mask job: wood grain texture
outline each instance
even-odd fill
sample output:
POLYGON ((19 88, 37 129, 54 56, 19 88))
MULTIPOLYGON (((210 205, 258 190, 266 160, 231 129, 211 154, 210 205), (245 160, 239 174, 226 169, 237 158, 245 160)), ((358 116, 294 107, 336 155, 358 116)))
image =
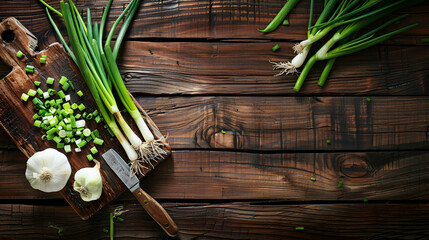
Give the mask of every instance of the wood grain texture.
MULTIPOLYGON (((264 28, 275 16, 284 4, 283 0, 262 0, 258 1, 236 0, 229 1, 213 0, 196 1, 192 0, 171 0, 167 1, 149 0, 142 3, 130 30, 128 37, 133 38, 145 38, 224 39, 232 38, 241 39, 282 39, 295 42, 305 39, 308 22, 309 7, 310 1, 303 1, 296 6, 289 16, 290 26, 285 26, 270 34, 264 34, 257 31, 258 28, 264 28)), ((0 17, 5 18, 11 16, 15 16, 34 33, 41 43, 43 48, 53 41, 55 34, 47 19, 44 6, 33 0, 24 0, 17 4, 12 0, 4 0, 0 6, 0 17), (15 7, 10 8, 11 4, 15 7)), ((401 11, 412 14, 405 21, 409 23, 421 22, 421 25, 398 36, 393 43, 414 44, 419 44, 425 29, 425 23, 429 22, 429 4, 423 4, 401 11)), ((90 7, 94 21, 100 21, 103 9, 108 0, 96 1, 76 1, 77 7, 83 11, 90 7)), ((112 6, 108 28, 119 15, 129 1, 125 0, 117 0, 112 6)), ((45 1, 60 10, 59 2, 54 0, 45 1)), ((316 3, 315 13, 320 13, 322 6, 322 1, 316 3)))
MULTIPOLYGON (((270 48, 276 44, 269 42, 251 43, 231 42, 169 42, 165 43, 153 42, 130 41, 125 43, 119 59, 120 68, 128 88, 134 93, 139 93, 157 95, 161 94, 226 95, 298 95, 292 90, 298 75, 278 76, 273 76, 279 72, 272 69, 272 64, 268 61, 290 61, 293 57, 292 43, 279 43, 282 49, 277 52, 273 53, 270 48)), ((325 63, 316 64, 299 93, 304 94, 392 95, 428 95, 429 67, 427 63, 429 59, 429 47, 407 46, 389 46, 379 45, 358 53, 338 59, 325 87, 319 87, 317 83, 325 63)))
POLYGON ((268 97, 257 96, 253 97, 223 96, 199 97, 137 97, 138 101, 157 125, 166 134, 173 149, 225 149, 237 151, 355 151, 378 150, 411 150, 428 149, 429 144, 427 140, 429 123, 429 99, 423 96, 419 97, 388 97, 371 97, 369 102, 363 97, 280 97, 276 96, 268 97), (331 144, 326 143, 327 139, 331 140, 331 144), (226 133, 222 134, 223 129, 226 133))
POLYGON ((225 149, 237 151, 285 151, 358 150, 362 151, 382 149, 389 150, 398 150, 427 149, 429 145, 427 138, 427 129, 429 125, 429 99, 425 97, 371 97, 369 102, 363 97, 273 97, 216 96, 212 97, 144 97, 137 99, 148 112, 154 121, 169 135, 169 139, 173 149, 225 149), (327 139, 331 140, 331 144, 326 143, 327 139))
MULTIPOLYGON (((177 239, 283 239, 414 239, 428 239, 428 224, 429 204, 366 203, 329 205, 324 204, 292 205, 256 205, 245 202, 241 203, 209 204, 184 204, 179 202, 174 204, 162 204, 177 222, 179 231, 177 239), (304 227, 303 231, 297 231, 295 227, 304 227)), ((109 238, 102 230, 109 227, 108 214, 116 205, 104 210, 93 218, 84 222, 75 216, 69 207, 57 206, 39 206, 11 204, 0 204, 0 217, 2 224, 0 235, 6 239, 55 239, 59 238, 56 227, 62 229, 62 235, 60 239, 87 239, 96 240, 109 238)), ((124 222, 115 221, 114 230, 115 239, 168 239, 164 232, 149 218, 140 205, 129 203, 124 208, 129 211, 123 214, 124 222)))
MULTIPOLYGON (((364 198, 371 200, 429 200, 429 151, 403 151, 381 152, 294 153, 274 154, 242 153, 211 151, 173 151, 173 157, 159 166, 141 182, 141 187, 156 199, 188 200, 193 199, 233 200, 238 199, 262 200, 279 199, 286 201, 360 201, 364 198), (339 181, 343 182, 343 187, 338 187, 339 181), (313 176, 317 181, 310 181, 313 176)), ((15 199, 60 199, 59 194, 46 194, 32 189, 23 175, 25 167, 26 158, 17 151, 0 151, 0 200, 15 199)), ((119 201, 135 200, 131 193, 125 193, 119 201)))
MULTIPOLYGON (((22 29, 15 19, 9 18, 2 22, 0 26, 0 35, 10 30, 16 35, 10 43, 2 38, 0 42, 0 55, 4 62, 13 67, 13 71, 0 81, 0 124, 27 158, 40 151, 50 148, 56 148, 56 143, 52 141, 42 141, 41 136, 45 133, 33 126, 34 121, 33 116, 35 112, 31 98, 26 103, 20 99, 22 93, 27 93, 29 89, 35 89, 34 81, 40 81, 42 90, 47 91, 46 78, 51 77, 56 78, 54 85, 48 87, 58 91, 61 87, 58 80, 65 75, 76 87, 84 93, 85 97, 81 98, 75 93, 65 92, 70 95, 72 103, 85 104, 85 112, 93 112, 97 107, 77 67, 59 44, 53 44, 47 49, 37 53, 33 51, 26 34, 26 29, 22 29), (34 73, 26 74, 23 69, 29 64, 35 67, 34 73), (41 64, 39 58, 43 55, 50 56, 45 64, 41 64), (19 49, 23 52, 24 56, 20 58, 15 57, 19 49)), ((96 146, 100 154, 93 156, 102 162, 100 171, 103 179, 103 195, 96 201, 86 202, 81 199, 78 192, 73 190, 73 175, 81 168, 94 166, 91 162, 87 161, 86 155, 91 154, 90 148, 94 146, 93 142, 88 143, 80 153, 73 151, 67 154, 72 170, 71 177, 61 194, 82 218, 86 219, 116 198, 127 189, 117 177, 115 173, 105 164, 100 155, 111 148, 116 149, 125 160, 126 155, 119 142, 108 133, 100 124, 96 124, 95 120, 86 120, 86 127, 93 130, 98 129, 104 141, 103 146, 96 146)), ((157 161, 142 171, 146 173, 161 162, 157 161)), ((132 119, 128 116, 125 120, 131 123, 132 119)), ((72 149, 75 149, 74 143, 72 149)))

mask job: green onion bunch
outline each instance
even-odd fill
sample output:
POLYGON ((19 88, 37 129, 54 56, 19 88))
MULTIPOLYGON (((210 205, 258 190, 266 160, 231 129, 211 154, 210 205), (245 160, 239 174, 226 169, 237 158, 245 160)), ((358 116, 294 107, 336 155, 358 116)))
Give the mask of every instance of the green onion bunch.
POLYGON ((125 85, 116 62, 120 46, 125 36, 127 30, 140 4, 141 0, 132 0, 117 19, 113 25, 103 44, 104 31, 109 11, 113 0, 109 0, 105 8, 100 24, 91 22, 91 15, 89 7, 87 10, 86 24, 83 19, 74 3, 70 0, 66 3, 61 1, 61 13, 55 10, 41 0, 39 1, 47 6, 47 15, 55 30, 66 49, 79 68, 102 116, 124 149, 130 161, 131 168, 134 175, 136 173, 143 174, 142 169, 147 168, 147 164, 152 165, 151 160, 156 161, 166 154, 162 139, 155 139, 145 122, 128 91, 125 85), (140 137, 134 132, 125 120, 119 108, 114 93, 115 92, 126 109, 134 120, 145 141, 142 141, 140 137), (63 17, 67 31, 71 47, 68 46, 54 22, 48 10, 55 11, 58 15, 63 17), (111 44, 114 33, 119 24, 123 19, 123 22, 112 50, 111 44))
POLYGON ((391 20, 387 21, 364 33, 358 32, 393 12, 425 1, 426 0, 399 0, 395 1, 387 0, 326 0, 323 10, 313 25, 313 12, 314 0, 311 0, 310 15, 308 29, 307 38, 294 46, 293 49, 297 55, 289 62, 283 62, 273 63, 273 68, 281 71, 278 75, 294 73, 298 72, 298 68, 304 66, 294 87, 294 91, 299 92, 304 81, 308 75, 311 69, 317 61, 327 60, 325 67, 318 82, 318 86, 323 86, 331 70, 336 58, 350 54, 368 48, 404 31, 416 26, 417 24, 410 25, 391 32, 377 36, 377 32, 405 17, 406 13, 391 20), (308 55, 313 44, 333 32, 334 29, 336 32, 330 35, 330 39, 306 62, 308 55))

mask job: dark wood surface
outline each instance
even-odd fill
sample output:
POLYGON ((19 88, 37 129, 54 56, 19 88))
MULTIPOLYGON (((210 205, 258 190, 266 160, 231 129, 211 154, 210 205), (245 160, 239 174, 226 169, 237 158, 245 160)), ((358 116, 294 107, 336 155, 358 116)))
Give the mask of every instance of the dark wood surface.
MULTIPOLYGON (((173 1, 143 1, 119 57, 119 65, 129 89, 162 132, 167 134, 173 151, 171 156, 141 181, 141 187, 161 203, 180 228, 177 239, 429 239, 427 215, 429 211, 429 102, 428 92, 429 76, 429 44, 420 42, 422 38, 429 38, 429 4, 426 3, 400 11, 411 14, 401 22, 400 26, 418 22, 418 26, 374 47, 338 60, 325 87, 315 85, 323 65, 318 63, 298 95, 291 90, 297 76, 275 77, 268 60, 284 60, 294 56, 290 46, 306 36, 309 1, 300 2, 289 17, 290 24, 266 35, 255 30, 264 27, 276 14, 285 1, 245 1, 215 1, 177 0, 173 1), (282 49, 274 54, 270 48, 278 43, 282 49)), ((120 205, 129 211, 123 214, 124 222, 115 221, 115 238, 120 239, 168 239, 166 235, 147 214, 131 193, 125 193, 88 220, 83 222, 58 192, 47 194, 32 189, 24 176, 26 158, 3 130, 0 130, 0 239, 108 239, 102 228, 108 228, 108 213, 120 205), (61 237, 56 227, 64 230, 61 237)), ((43 7, 35 0, 0 1, 0 18, 14 16, 39 39, 39 50, 58 40, 48 22, 43 7)), ((94 17, 98 21, 106 1, 80 1, 75 2, 80 10, 90 6, 94 17)), ((118 16, 128 0, 114 0, 110 21, 118 16)), ((58 8, 58 1, 46 1, 58 8)), ((0 72, 8 72, 8 68, 3 66, 0 72)), ((315 8, 320 9, 321 0, 315 8)))

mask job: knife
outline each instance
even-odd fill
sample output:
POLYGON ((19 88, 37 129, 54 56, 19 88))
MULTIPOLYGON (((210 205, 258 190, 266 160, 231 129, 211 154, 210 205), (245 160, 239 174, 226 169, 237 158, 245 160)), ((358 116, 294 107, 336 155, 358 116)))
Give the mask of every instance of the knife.
POLYGON ((139 179, 134 175, 130 177, 130 169, 126 162, 122 158, 115 150, 111 149, 102 155, 102 156, 109 166, 130 191, 131 191, 146 211, 159 225, 169 236, 174 237, 177 233, 178 229, 177 226, 169 215, 161 205, 153 198, 143 190, 141 188, 139 184, 139 179))

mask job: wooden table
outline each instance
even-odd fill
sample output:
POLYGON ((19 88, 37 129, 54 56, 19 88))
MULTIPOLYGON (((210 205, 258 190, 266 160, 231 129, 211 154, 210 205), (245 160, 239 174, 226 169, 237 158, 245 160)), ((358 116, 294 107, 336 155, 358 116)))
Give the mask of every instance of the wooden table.
MULTIPOLYGON (((174 155, 141 181, 142 187, 162 204, 175 220, 180 230, 177 239, 429 239, 429 67, 429 45, 420 41, 429 37, 429 3, 406 9, 400 13, 411 13, 400 25, 418 22, 419 26, 362 52, 338 59, 325 88, 318 87, 316 82, 324 64, 317 65, 298 95, 292 91, 297 75, 275 77, 269 61, 289 60, 293 55, 291 46, 306 37, 309 1, 303 0, 289 16, 290 25, 265 35, 255 30, 263 27, 274 17, 285 1, 278 0, 246 1, 242 0, 220 1, 174 0, 170 1, 143 1, 119 58, 119 64, 129 89, 163 132, 168 134, 174 155), (270 48, 279 43, 281 50, 274 53, 270 48)), ((129 211, 122 215, 125 221, 115 223, 115 238, 120 239, 167 239, 166 235, 149 217, 129 192, 86 221, 82 221, 58 193, 47 194, 32 189, 24 176, 26 159, 1 129, 0 148, 0 239, 109 239, 102 229, 109 227, 108 214, 120 205, 129 211)), ((0 4, 0 18, 14 16, 39 38, 39 48, 43 49, 57 40, 41 4, 34 0, 2 0, 0 4)), ((91 7, 94 19, 99 20, 106 1, 77 0, 78 9, 91 7)), ((116 18, 129 0, 114 0, 111 19, 116 18)), ((50 4, 59 9, 59 1, 49 0, 50 4)))

